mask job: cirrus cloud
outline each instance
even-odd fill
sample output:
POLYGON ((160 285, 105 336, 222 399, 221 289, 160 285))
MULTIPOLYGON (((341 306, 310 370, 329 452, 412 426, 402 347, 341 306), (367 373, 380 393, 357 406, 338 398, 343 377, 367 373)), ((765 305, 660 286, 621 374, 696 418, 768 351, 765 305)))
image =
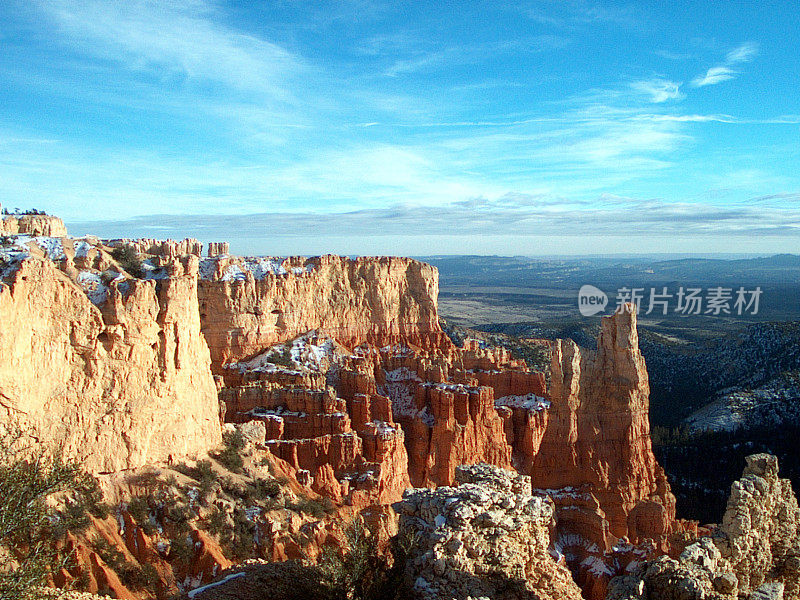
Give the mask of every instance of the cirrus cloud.
POLYGON ((738 71, 734 70, 732 67, 737 64, 751 61, 758 53, 758 45, 753 42, 746 42, 728 52, 725 60, 723 64, 708 69, 705 75, 701 75, 692 80, 692 87, 702 87, 710 85, 715 85, 722 82, 733 79, 738 75, 738 71))

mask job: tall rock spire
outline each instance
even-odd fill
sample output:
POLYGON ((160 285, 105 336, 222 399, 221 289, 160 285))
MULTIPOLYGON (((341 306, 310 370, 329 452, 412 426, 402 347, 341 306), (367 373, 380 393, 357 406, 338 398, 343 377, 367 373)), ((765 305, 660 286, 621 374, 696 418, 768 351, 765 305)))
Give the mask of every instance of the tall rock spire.
POLYGON ((552 349, 549 423, 531 473, 534 485, 541 488, 556 488, 584 486, 595 496, 608 522, 610 534, 615 537, 625 536, 632 540, 648 537, 658 539, 668 533, 675 516, 675 501, 662 470, 653 455, 649 433, 649 382, 644 359, 639 349, 635 310, 632 305, 623 305, 616 314, 603 318, 596 351, 581 350, 572 340, 556 340, 552 349))

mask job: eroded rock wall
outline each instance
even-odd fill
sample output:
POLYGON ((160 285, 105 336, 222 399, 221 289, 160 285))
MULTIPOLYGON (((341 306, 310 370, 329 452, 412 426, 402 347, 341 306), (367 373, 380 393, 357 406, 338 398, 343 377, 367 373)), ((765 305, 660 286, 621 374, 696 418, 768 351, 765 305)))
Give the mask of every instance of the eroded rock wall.
POLYGON ((322 329, 339 343, 352 348, 364 342, 382 346, 400 343, 432 348, 451 344, 439 326, 437 311, 438 279, 435 267, 408 258, 388 257, 360 257, 356 259, 327 255, 306 260, 298 257, 284 260, 255 259, 221 256, 203 260, 199 292, 202 329, 210 348, 215 374, 224 374, 224 365, 253 357, 274 344, 290 340, 311 330, 322 329))
POLYGON ((93 303, 78 283, 57 268, 50 260, 31 256, 23 260, 0 288, 0 407, 3 420, 17 419, 30 427, 39 441, 60 446, 67 456, 79 459, 89 470, 99 472, 116 471, 206 450, 221 442, 218 404, 207 347, 201 333, 197 302, 196 273, 157 280, 125 279, 109 283, 101 308, 93 303))
POLYGON ((570 340, 556 340, 552 351, 549 421, 531 471, 534 487, 545 488, 584 487, 596 497, 614 537, 626 536, 633 541, 645 538, 662 539, 670 530, 675 517, 675 503, 664 473, 652 453, 649 426, 649 385, 644 359, 639 350, 635 313, 629 304, 622 311, 603 319, 596 352, 583 350, 570 340))

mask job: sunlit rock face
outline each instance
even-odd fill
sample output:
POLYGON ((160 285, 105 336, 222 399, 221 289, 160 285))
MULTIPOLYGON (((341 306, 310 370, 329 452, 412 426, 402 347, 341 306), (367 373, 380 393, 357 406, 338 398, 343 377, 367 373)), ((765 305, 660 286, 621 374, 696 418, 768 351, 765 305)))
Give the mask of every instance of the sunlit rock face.
POLYGON ((0 235, 21 235, 54 237, 58 238, 67 236, 67 230, 62 220, 58 217, 47 215, 25 214, 27 215, 10 215, 0 216, 0 235))
POLYGON ((164 261, 157 279, 132 278, 109 254, 112 249, 94 241, 67 238, 18 236, 3 251, 5 265, 0 293, 0 405, 3 420, 22 422, 39 441, 59 448, 69 457, 77 458, 92 472, 110 472, 205 451, 221 441, 218 404, 207 345, 201 333, 197 297, 197 259, 190 255, 164 261))
POLYGON ((438 273, 434 267, 408 258, 388 257, 360 257, 356 259, 330 255, 307 259, 300 257, 285 259, 253 259, 223 255, 202 261, 199 288, 200 310, 204 333, 211 351, 215 374, 224 374, 223 365, 254 357, 273 345, 321 328, 343 345, 352 348, 362 343, 369 343, 380 347, 400 343, 428 349, 451 345, 439 326, 437 313, 438 273))
POLYGON ((582 486, 596 498, 608 522, 610 533, 617 537, 627 536, 631 541, 647 537, 657 539, 667 533, 674 518, 674 501, 665 477, 652 452, 649 430, 649 388, 646 367, 638 346, 635 314, 628 305, 623 311, 604 318, 596 352, 583 350, 570 340, 556 340, 552 352, 549 421, 531 471, 534 487, 551 489, 582 486))

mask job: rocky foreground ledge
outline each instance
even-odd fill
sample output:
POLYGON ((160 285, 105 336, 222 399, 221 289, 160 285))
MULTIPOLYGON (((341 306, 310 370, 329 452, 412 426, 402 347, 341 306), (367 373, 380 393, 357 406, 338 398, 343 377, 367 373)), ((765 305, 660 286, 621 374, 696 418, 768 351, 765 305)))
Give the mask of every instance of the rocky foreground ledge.
POLYGON ((406 492, 402 501, 393 506, 400 515, 400 535, 410 536, 414 541, 406 569, 407 579, 413 581, 413 590, 418 598, 428 600, 441 599, 506 598, 513 589, 515 598, 558 599, 581 599, 581 592, 563 562, 557 563, 548 551, 555 508, 551 500, 532 496, 531 478, 485 464, 457 467, 456 472, 457 487, 442 487, 435 489, 414 489, 406 492))
MULTIPOLYGON (((585 598, 552 543, 556 512, 552 500, 535 495, 530 478, 486 463, 456 468, 456 486, 408 489, 402 500, 392 506, 399 515, 399 538, 409 550, 399 558, 404 566, 404 595, 398 597, 420 600, 576 600, 585 598)), ((677 559, 667 555, 629 564, 628 574, 612 578, 606 600, 797 600, 800 596, 800 510, 788 480, 779 478, 777 458, 768 454, 750 455, 742 478, 733 483, 724 521, 709 534, 688 545, 677 559)), ((285 590, 286 580, 277 576, 272 565, 234 567, 220 575, 220 581, 195 595, 202 600, 249 600, 270 589, 276 599, 295 597, 285 590)))
POLYGON ((748 457, 742 478, 732 484, 727 507, 722 523, 712 534, 686 547, 677 560, 665 556, 638 566, 630 576, 614 578, 611 582, 607 600, 733 600, 746 598, 750 600, 795 600, 800 597, 800 510, 789 479, 779 479, 777 457, 767 454, 756 454, 748 457))

